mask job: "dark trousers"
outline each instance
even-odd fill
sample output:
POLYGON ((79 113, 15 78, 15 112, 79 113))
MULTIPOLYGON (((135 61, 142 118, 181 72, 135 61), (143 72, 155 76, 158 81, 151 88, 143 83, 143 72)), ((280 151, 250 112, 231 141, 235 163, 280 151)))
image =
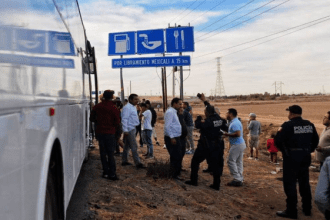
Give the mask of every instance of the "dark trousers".
POLYGON ((186 149, 186 138, 180 138, 181 150, 181 161, 180 159, 181 168, 182 170, 182 165, 183 159, 185 155, 186 149))
POLYGON ((181 145, 180 138, 178 137, 174 139, 176 139, 176 143, 174 146, 171 142, 171 141, 170 137, 166 136, 164 137, 165 141, 166 147, 170 155, 170 162, 173 174, 173 177, 178 177, 176 176, 180 175, 181 169, 182 154, 181 149, 182 148, 181 145))
POLYGON ((309 167, 311 164, 311 157, 310 153, 302 150, 300 151, 294 151, 290 152, 290 156, 284 157, 283 164, 283 180, 284 190, 287 197, 286 201, 287 205, 287 210, 290 212, 297 212, 297 193, 296 184, 298 179, 299 185, 299 191, 302 198, 303 210, 309 211, 312 207, 311 202, 312 197, 311 192, 309 181, 309 167))
POLYGON ((198 172, 200 163, 207 159, 208 163, 212 168, 213 176, 215 181, 220 183, 220 177, 222 176, 224 163, 223 155, 224 153, 224 145, 223 141, 216 143, 212 144, 209 148, 203 145, 204 144, 200 141, 199 140, 198 145, 191 162, 191 181, 196 182, 197 184, 198 178, 198 172))
POLYGON ((116 144, 115 135, 111 134, 97 134, 99 145, 101 161, 103 169, 103 173, 104 175, 108 175, 112 177, 116 175, 116 165, 114 155, 115 148, 116 144))
POLYGON ((141 128, 141 124, 137 126, 136 127, 136 137, 139 133, 140 140, 139 141, 140 146, 143 146, 142 132, 141 128))

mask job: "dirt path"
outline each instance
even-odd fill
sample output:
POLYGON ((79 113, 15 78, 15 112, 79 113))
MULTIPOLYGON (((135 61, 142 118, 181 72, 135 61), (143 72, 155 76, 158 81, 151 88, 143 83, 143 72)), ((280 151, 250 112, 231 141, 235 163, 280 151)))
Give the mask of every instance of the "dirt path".
MULTIPOLYGON (((180 181, 156 179, 146 176, 146 170, 136 170, 133 166, 121 167, 121 157, 116 157, 118 175, 120 179, 119 181, 112 181, 101 178, 102 172, 98 149, 91 150, 89 162, 85 164, 77 184, 76 190, 72 199, 70 206, 83 213, 82 215, 68 215, 68 219, 166 219, 278 219, 275 214, 276 211, 285 209, 285 197, 281 180, 282 172, 274 175, 270 172, 275 170, 275 166, 269 163, 268 153, 265 149, 265 140, 272 131, 277 129, 276 126, 264 123, 263 128, 264 133, 261 138, 262 150, 259 161, 252 161, 247 159, 247 153, 244 157, 244 167, 245 183, 243 187, 237 188, 225 186, 231 179, 227 165, 225 164, 220 193, 209 188, 213 176, 200 172, 199 187, 187 186, 180 181), (81 199, 81 195, 86 195, 87 201, 81 199)), ((167 150, 162 148, 164 138, 160 138, 161 146, 154 146, 154 153, 156 158, 165 160, 169 158, 167 150)), ((299 219, 322 219, 322 216, 314 205, 312 217, 304 217, 301 211, 301 205, 299 202, 299 219)), ((182 175, 185 179, 189 179, 191 155, 186 155, 184 159, 184 168, 188 170, 182 175)), ((311 170, 310 177, 312 192, 314 192, 317 182, 318 173, 311 170)), ((160 137, 163 131, 163 124, 157 123, 157 132, 160 137)), ((146 150, 146 146, 138 149, 141 156, 146 150)), ((153 162, 153 160, 141 160, 145 164, 153 162)), ((200 169, 204 169, 207 165, 203 162, 200 169)), ((128 159, 133 162, 132 158, 128 159)))

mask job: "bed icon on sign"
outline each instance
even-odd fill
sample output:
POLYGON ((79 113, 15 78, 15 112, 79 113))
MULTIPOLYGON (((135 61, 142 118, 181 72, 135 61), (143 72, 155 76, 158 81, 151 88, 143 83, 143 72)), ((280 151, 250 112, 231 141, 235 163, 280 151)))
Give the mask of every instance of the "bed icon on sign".
POLYGON ((127 53, 130 49, 130 39, 128 35, 129 34, 116 34, 118 35, 114 35, 115 47, 115 53, 127 53))

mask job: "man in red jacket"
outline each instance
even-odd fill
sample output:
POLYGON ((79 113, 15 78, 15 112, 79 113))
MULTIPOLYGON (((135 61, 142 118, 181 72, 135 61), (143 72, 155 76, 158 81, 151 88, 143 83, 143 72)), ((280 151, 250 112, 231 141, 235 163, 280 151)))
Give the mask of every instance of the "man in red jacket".
POLYGON ((116 141, 115 137, 116 129, 120 123, 120 113, 115 104, 112 100, 115 91, 107 90, 103 94, 103 101, 94 107, 91 113, 91 121, 96 123, 96 135, 99 142, 99 146, 101 159, 103 170, 103 178, 108 178, 111 180, 118 180, 116 173, 116 165, 114 155, 116 145, 116 141))

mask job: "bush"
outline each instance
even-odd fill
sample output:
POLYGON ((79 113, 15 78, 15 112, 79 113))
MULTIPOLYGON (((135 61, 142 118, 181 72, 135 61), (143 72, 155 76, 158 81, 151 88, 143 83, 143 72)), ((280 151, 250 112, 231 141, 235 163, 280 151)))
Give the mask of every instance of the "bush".
POLYGON ((172 178, 173 171, 172 170, 169 161, 159 160, 155 160, 155 162, 147 164, 147 176, 155 178, 159 178, 168 179, 172 178))

